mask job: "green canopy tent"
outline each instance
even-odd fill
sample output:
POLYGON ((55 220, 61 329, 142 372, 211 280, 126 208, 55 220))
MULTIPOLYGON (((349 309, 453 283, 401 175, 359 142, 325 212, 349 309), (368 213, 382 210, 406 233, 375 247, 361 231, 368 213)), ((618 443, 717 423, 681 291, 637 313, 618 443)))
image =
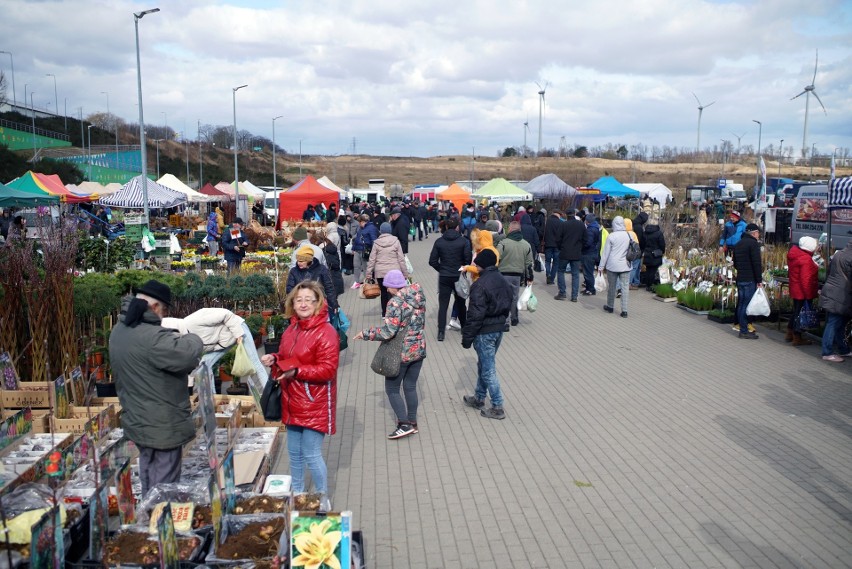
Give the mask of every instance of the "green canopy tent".
POLYGON ((484 199, 489 201, 502 202, 531 201, 532 195, 513 184, 502 178, 496 178, 491 180, 486 184, 478 189, 475 193, 471 194, 470 198, 478 201, 484 199))
POLYGON ((13 187, 6 185, 0 184, 0 208, 15 207, 21 208, 34 207, 41 205, 57 205, 59 202, 59 198, 49 194, 35 187, 13 187))

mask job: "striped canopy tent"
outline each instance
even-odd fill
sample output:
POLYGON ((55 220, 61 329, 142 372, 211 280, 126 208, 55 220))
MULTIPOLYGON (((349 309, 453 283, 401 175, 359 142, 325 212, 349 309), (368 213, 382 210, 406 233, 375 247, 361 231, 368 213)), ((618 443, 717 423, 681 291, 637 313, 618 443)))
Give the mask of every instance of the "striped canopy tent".
POLYGON ((832 179, 830 184, 827 208, 848 208, 852 207, 852 176, 843 177, 832 179))
POLYGON ((6 185, 0 184, 0 207, 6 208, 9 207, 32 207, 40 205, 59 204, 59 198, 41 190, 25 189, 18 189, 6 185))
POLYGON ((540 175, 530 181, 526 184, 524 189, 538 199, 568 199, 572 198, 576 195, 577 190, 562 180, 556 175, 552 173, 540 175))
POLYGON ((90 202, 98 197, 97 195, 91 196, 82 196, 74 194, 67 189, 57 175, 49 175, 28 171, 27 173, 7 184, 10 188, 22 190, 35 190, 43 192, 56 197, 61 201, 65 203, 77 203, 90 202))
POLYGON ((532 201, 532 194, 523 190, 517 186, 509 182, 503 178, 494 178, 469 196, 476 201, 484 199, 495 202, 505 202, 528 201, 532 201))
POLYGON ((175 191, 177 191, 187 196, 188 201, 195 203, 210 201, 208 196, 194 190, 185 184, 172 174, 168 173, 157 180, 157 183, 175 191))
MULTIPOLYGON (((142 176, 137 176, 132 179, 117 192, 100 200, 101 204, 119 208, 143 208, 142 176)), ((147 183, 148 204, 149 208, 172 208, 186 203, 187 199, 186 195, 159 184, 149 179, 147 183)))

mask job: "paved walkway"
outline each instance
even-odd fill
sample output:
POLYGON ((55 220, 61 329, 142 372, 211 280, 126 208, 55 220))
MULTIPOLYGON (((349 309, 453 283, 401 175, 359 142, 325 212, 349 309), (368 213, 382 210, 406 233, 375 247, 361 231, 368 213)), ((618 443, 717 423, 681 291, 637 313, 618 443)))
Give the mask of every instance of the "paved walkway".
MULTIPOLYGON (((664 568, 746 567, 817 568, 852 567, 852 360, 836 365, 820 360, 818 346, 794 348, 784 343, 782 333, 759 326, 760 341, 739 340, 729 328, 656 301, 645 291, 631 291, 628 320, 602 311, 602 297, 581 297, 579 304, 555 301, 556 286, 535 285, 540 310, 521 314, 521 324, 506 335, 496 360, 508 411, 506 421, 487 420, 460 401, 475 386, 475 351, 461 348, 459 332, 449 331, 445 342, 436 342, 437 277, 427 262, 434 238, 410 245, 410 256, 428 301, 427 359, 420 377, 419 434, 396 442, 385 439, 396 424, 385 396, 383 381, 368 368, 377 343, 350 342, 339 371, 338 434, 326 440, 330 485, 335 507, 354 511, 354 526, 364 532, 369 568, 664 568)), ((379 300, 361 300, 349 289, 339 298, 355 329, 380 322, 379 300)), ((287 473, 285 450, 276 470, 287 473)))

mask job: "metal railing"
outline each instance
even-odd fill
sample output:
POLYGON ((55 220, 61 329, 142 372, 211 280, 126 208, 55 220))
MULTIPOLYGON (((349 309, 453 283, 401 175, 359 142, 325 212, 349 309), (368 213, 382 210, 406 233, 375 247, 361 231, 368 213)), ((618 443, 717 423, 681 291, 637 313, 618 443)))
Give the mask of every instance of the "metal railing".
MULTIPOLYGON (((30 125, 23 123, 18 123, 10 121, 4 119, 0 119, 0 127, 10 128, 16 130, 32 133, 34 128, 30 125)), ((66 134, 56 132, 36 127, 35 130, 35 134, 38 135, 65 141, 70 141, 70 137, 66 134)))

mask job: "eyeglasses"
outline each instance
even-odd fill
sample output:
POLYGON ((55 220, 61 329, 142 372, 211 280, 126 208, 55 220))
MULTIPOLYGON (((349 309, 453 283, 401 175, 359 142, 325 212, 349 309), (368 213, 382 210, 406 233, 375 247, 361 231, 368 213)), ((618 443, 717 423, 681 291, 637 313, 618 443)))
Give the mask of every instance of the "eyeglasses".
POLYGON ((294 305, 299 304, 308 305, 312 305, 317 304, 318 300, 314 298, 295 298, 293 302, 294 302, 294 305))

